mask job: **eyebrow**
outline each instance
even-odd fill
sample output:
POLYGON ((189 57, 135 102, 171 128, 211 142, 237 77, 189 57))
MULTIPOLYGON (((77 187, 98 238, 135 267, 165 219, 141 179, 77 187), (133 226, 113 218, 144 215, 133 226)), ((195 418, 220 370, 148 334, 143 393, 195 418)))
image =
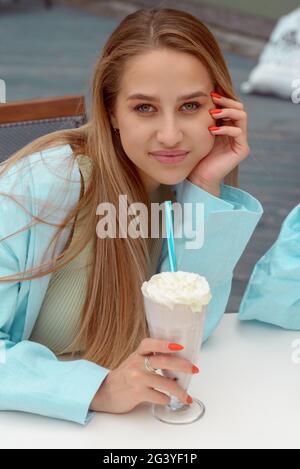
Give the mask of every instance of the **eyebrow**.
MULTIPOLYGON (((144 99, 150 101, 159 101, 159 99, 158 97, 148 96, 144 94, 140 93, 135 93, 137 94, 133 94, 128 97, 127 100, 136 99, 144 99)), ((181 100, 194 98, 204 96, 204 97, 208 97, 208 95, 202 91, 200 90, 187 95, 184 95, 177 98, 177 101, 181 101, 181 100)))

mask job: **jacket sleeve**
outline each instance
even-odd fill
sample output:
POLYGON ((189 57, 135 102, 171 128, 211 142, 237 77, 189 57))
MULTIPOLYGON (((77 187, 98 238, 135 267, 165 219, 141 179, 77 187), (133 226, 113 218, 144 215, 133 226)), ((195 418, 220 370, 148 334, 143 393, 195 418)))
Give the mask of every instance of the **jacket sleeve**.
MULTIPOLYGON (((226 308, 231 289, 233 271, 264 211, 259 201, 245 191, 222 184, 220 196, 216 197, 187 180, 175 186, 176 201, 182 206, 184 215, 179 223, 174 222, 174 239, 177 270, 194 272, 205 277, 210 284, 212 299, 208 306, 203 340, 207 339, 219 323, 226 308)), ((158 265, 158 272, 169 270, 167 246, 165 239, 158 265)))
POLYGON ((256 320, 272 324, 287 329, 296 330, 300 330, 300 205, 297 205, 289 214, 284 221, 277 239, 270 249, 265 253, 255 265, 246 289, 240 306, 239 315, 239 320, 256 320))
MULTIPOLYGON (((109 370, 86 360, 78 360, 66 361, 58 360, 54 353, 43 345, 22 338, 26 316, 26 308, 28 292, 24 287, 26 282, 11 281, 7 282, 0 281, 0 410, 4 410, 28 412, 54 418, 68 420, 84 425, 89 422, 94 413, 89 410, 90 404, 98 389, 107 375, 109 370)), ((0 181, 0 277, 17 274, 25 270, 27 259, 34 258, 34 254, 29 247, 34 232, 32 228, 26 230, 12 237, 8 236, 25 226, 31 221, 31 217, 18 205, 2 194, 11 188, 11 180, 17 178, 10 176, 4 176, 0 181)), ((22 195, 26 194, 26 208, 33 209, 31 193, 33 186, 30 182, 26 183, 21 179, 22 183, 17 184, 17 192, 22 195)), ((37 243, 42 242, 38 237, 37 243)))

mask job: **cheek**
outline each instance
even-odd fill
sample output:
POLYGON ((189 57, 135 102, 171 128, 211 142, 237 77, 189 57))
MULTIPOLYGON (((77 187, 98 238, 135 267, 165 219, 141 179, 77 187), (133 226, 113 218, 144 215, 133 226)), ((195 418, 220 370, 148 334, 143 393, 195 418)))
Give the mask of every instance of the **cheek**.
POLYGON ((209 134, 207 145, 207 152, 206 154, 210 152, 212 149, 215 143, 216 136, 212 134, 209 132, 210 136, 209 134))
POLYGON ((135 125, 130 125, 124 129, 123 136, 124 141, 127 147, 129 147, 133 150, 135 150, 142 149, 145 144, 145 142, 147 139, 147 135, 145 131, 145 129, 140 126, 138 127, 135 125))
POLYGON ((197 144, 203 146, 209 146, 213 144, 215 137, 208 129, 209 126, 215 125, 215 122, 210 122, 210 119, 207 119, 207 122, 203 123, 203 120, 200 125, 195 126, 193 134, 194 134, 194 139, 196 143, 197 144))
POLYGON ((140 131, 133 131, 134 127, 129 125, 130 126, 124 126, 122 129, 121 137, 121 141, 124 151, 134 153, 139 146, 140 146, 142 140, 141 133, 140 131))
POLYGON ((199 117, 195 123, 193 125, 193 129, 194 135, 198 135, 201 139, 205 138, 206 139, 208 138, 208 134, 211 135, 209 131, 208 132, 208 127, 216 125, 216 119, 215 119, 210 115, 208 111, 205 110, 199 117))
POLYGON ((209 154, 213 147, 215 142, 215 135, 211 134, 209 130, 206 128, 203 129, 197 133, 197 137, 196 137, 194 145, 195 151, 195 162, 199 161, 209 154))

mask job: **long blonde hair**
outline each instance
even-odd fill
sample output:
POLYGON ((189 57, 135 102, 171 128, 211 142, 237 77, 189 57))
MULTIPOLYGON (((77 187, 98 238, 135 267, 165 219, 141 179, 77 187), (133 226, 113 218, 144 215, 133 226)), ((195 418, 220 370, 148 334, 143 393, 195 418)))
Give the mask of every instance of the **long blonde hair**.
MULTIPOLYGON (((112 369, 120 365, 137 347, 141 339, 148 336, 148 332, 140 286, 147 278, 150 260, 148 245, 145 238, 100 238, 95 236, 97 222, 96 211, 98 204, 104 201, 112 203, 117 207, 119 194, 126 194, 128 203, 141 202, 149 205, 149 199, 135 166, 123 151, 119 135, 114 132, 109 116, 113 113, 123 71, 128 60, 147 51, 166 48, 191 54, 199 59, 207 68, 215 85, 215 90, 228 97, 237 99, 223 55, 212 33, 199 19, 184 11, 166 8, 162 9, 140 9, 124 18, 108 39, 95 65, 92 88, 91 114, 86 124, 76 129, 58 131, 42 136, 15 153, 0 167, 2 175, 19 160, 31 154, 48 148, 66 144, 71 145, 74 159, 79 154, 87 154, 92 164, 90 182, 86 191, 58 228, 52 241, 57 242, 63 229, 76 221, 86 228, 78 239, 65 247, 62 253, 42 269, 30 269, 18 276, 1 277, 0 281, 23 281, 52 273, 63 267, 82 251, 91 239, 95 237, 95 249, 91 274, 89 278, 85 303, 81 315, 80 330, 73 343, 74 351, 79 343, 86 345, 82 358, 93 361, 102 366, 112 369)), ((237 168, 224 179, 226 184, 237 186, 237 168)), ((36 219, 37 222, 47 223, 47 220, 36 219)))

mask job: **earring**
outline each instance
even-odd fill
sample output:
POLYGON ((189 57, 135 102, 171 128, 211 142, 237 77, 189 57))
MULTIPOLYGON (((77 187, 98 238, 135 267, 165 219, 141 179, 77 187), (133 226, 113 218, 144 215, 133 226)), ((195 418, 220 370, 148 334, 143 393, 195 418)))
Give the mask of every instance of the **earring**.
POLYGON ((115 128, 114 127, 114 131, 117 133, 119 133, 119 129, 115 128))

